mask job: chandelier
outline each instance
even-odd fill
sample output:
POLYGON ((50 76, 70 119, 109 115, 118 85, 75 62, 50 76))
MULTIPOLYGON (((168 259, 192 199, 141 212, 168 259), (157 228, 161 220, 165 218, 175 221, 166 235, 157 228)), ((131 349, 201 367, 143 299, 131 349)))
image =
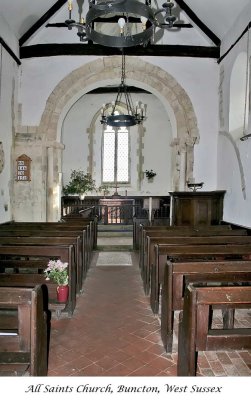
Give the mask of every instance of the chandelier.
POLYGON ((80 1, 76 0, 78 4, 82 3, 82 9, 79 5, 79 21, 77 22, 72 18, 73 0, 68 0, 68 9, 69 15, 65 23, 70 31, 73 27, 77 28, 77 34, 81 42, 90 40, 98 44, 105 46, 121 48, 142 45, 147 45, 154 33, 155 28, 172 28, 176 18, 172 13, 174 3, 169 0, 163 4, 161 8, 155 11, 150 7, 151 1, 146 0, 145 3, 135 0, 89 0, 89 9, 86 15, 86 21, 82 15, 82 11, 84 0, 80 1), (118 27, 117 31, 108 34, 107 29, 107 24, 118 22, 118 27))
POLYGON ((125 127, 138 125, 142 123, 146 118, 145 111, 145 106, 140 103, 141 102, 136 102, 134 107, 129 90, 125 82, 125 56, 123 52, 122 53, 121 81, 121 82, 118 88, 116 99, 112 103, 112 108, 110 113, 108 113, 109 109, 105 104, 101 110, 101 124, 105 124, 114 127, 125 127), (123 99, 126 106, 126 112, 121 114, 121 103, 123 99))

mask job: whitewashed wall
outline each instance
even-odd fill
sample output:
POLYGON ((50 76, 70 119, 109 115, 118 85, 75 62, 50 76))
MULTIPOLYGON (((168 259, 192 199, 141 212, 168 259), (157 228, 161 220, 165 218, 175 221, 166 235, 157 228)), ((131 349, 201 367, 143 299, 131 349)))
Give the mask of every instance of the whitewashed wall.
MULTIPOLYGON (((16 104, 17 96, 17 88, 18 84, 17 79, 17 72, 18 68, 16 63, 4 48, 0 44, 0 122, 0 142, 2 142, 4 153, 4 168, 0 176, 0 223, 11 220, 13 216, 12 213, 12 184, 15 172, 13 168, 12 159, 12 145, 15 132, 15 127, 17 119, 17 108, 16 104)), ((3 27, 0 20, 0 35, 4 36, 3 27)))
MULTIPOLYGON (((195 146, 195 156, 194 171, 195 181, 205 181, 204 190, 215 190, 217 187, 217 144, 218 122, 218 75, 219 67, 216 61, 211 59, 183 58, 174 58, 142 57, 142 59, 159 67, 171 74, 180 84, 185 90, 192 102, 198 123, 200 138, 199 144, 195 146)), ((58 83, 73 70, 87 62, 97 59, 97 57, 53 57, 49 58, 23 60, 19 98, 22 108, 22 125, 38 125, 48 97, 58 83)))
POLYGON ((11 49, 18 58, 19 56, 19 44, 17 39, 15 35, 12 31, 8 23, 0 13, 0 36, 4 41, 11 49))
MULTIPOLYGON (((132 93, 132 98, 133 102, 139 100, 144 104, 147 104, 147 118, 143 125, 144 127, 144 133, 142 139, 142 149, 139 148, 139 136, 138 127, 130 127, 130 156, 131 162, 130 169, 131 181, 130 185, 121 185, 118 190, 119 193, 124 195, 126 190, 129 195, 168 195, 168 191, 171 190, 171 149, 170 144, 172 140, 172 133, 169 118, 161 102, 154 96, 150 94, 136 93, 132 93), (147 169, 153 169, 157 174, 152 183, 148 182, 143 173, 147 169), (144 161, 139 166, 139 150, 144 161), (142 177, 139 183, 139 174, 140 170, 142 177)), ((97 186, 101 186, 101 155, 102 133, 103 127, 100 122, 100 113, 98 112, 97 118, 93 121, 94 116, 100 109, 103 103, 108 103, 115 99, 116 94, 95 94, 84 95, 69 111, 64 121, 62 133, 62 142, 65 146, 62 168, 63 176, 63 185, 68 182, 71 170, 76 169, 80 169, 87 171, 89 167, 89 128, 94 121, 93 132, 93 164, 92 175, 96 182, 97 186)))
MULTIPOLYGON (((231 73, 235 62, 237 58, 241 53, 246 52, 250 58, 251 52, 251 32, 249 32, 249 38, 247 32, 224 58, 220 63, 221 73, 220 100, 220 109, 221 109, 218 145, 218 186, 227 190, 224 203, 224 220, 251 228, 251 138, 243 142, 238 138, 233 137, 229 131, 229 101, 231 73)), ((251 9, 251 3, 239 17, 236 24, 223 41, 222 46, 222 56, 232 46, 244 30, 250 21, 251 9)), ((250 119, 249 115, 249 124, 247 132, 251 133, 250 119)), ((249 107, 249 113, 250 115, 250 105, 249 107)))

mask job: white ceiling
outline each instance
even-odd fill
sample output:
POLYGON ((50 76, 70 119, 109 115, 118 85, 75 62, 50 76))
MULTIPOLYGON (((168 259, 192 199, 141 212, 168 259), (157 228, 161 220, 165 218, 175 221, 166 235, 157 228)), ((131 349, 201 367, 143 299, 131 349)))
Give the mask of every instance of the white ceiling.
MULTIPOLYGON (((185 2, 205 25, 216 35, 221 39, 234 24, 238 16, 251 0, 185 0, 185 2)), ((44 14, 56 3, 56 0, 20 0, 12 1, 0 0, 0 14, 3 16, 18 39, 44 14)), ((161 7, 164 1, 165 0, 152 0, 152 7, 161 7)), ((58 14, 67 16, 67 2, 58 14)), ((82 2, 83 0, 73 0, 73 4, 76 8, 76 2, 82 2)), ((84 5, 88 7, 88 1, 84 0, 84 5)), ((55 16, 52 18, 55 23, 55 16)), ((59 22, 62 22, 61 17, 59 22)))
POLYGON ((208 26, 210 30, 214 32, 221 40, 229 30, 234 24, 237 18, 242 11, 251 1, 251 0, 185 0, 185 2, 196 14, 200 18, 204 24, 208 26))

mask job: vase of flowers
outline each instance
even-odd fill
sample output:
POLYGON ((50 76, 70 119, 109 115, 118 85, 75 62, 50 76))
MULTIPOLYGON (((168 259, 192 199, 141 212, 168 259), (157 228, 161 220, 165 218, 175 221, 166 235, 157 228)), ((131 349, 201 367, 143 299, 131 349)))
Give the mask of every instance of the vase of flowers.
POLYGON ((90 173, 85 173, 84 171, 80 170, 72 170, 71 172, 70 179, 69 183, 63 187, 63 194, 66 195, 76 195, 76 194, 81 198, 79 199, 83 200, 87 192, 91 191, 96 190, 96 186, 95 181, 92 177, 90 173))
POLYGON ((64 263, 60 260, 59 259, 55 260, 50 260, 44 272, 46 279, 46 280, 50 280, 55 282, 58 286, 57 287, 57 298, 58 302, 66 302, 68 299, 69 290, 68 281, 68 263, 64 263))
POLYGON ((64 285, 62 286, 58 286, 57 289, 57 301, 61 303, 66 303, 68 299, 69 291, 69 287, 68 285, 64 285))

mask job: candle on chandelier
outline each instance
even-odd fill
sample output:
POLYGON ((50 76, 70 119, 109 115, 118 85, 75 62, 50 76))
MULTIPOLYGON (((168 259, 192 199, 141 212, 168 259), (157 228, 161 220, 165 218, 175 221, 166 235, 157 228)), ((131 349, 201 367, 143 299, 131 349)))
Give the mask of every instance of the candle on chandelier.
POLYGON ((68 9, 70 12, 73 8, 72 4, 72 0, 68 0, 68 9))

